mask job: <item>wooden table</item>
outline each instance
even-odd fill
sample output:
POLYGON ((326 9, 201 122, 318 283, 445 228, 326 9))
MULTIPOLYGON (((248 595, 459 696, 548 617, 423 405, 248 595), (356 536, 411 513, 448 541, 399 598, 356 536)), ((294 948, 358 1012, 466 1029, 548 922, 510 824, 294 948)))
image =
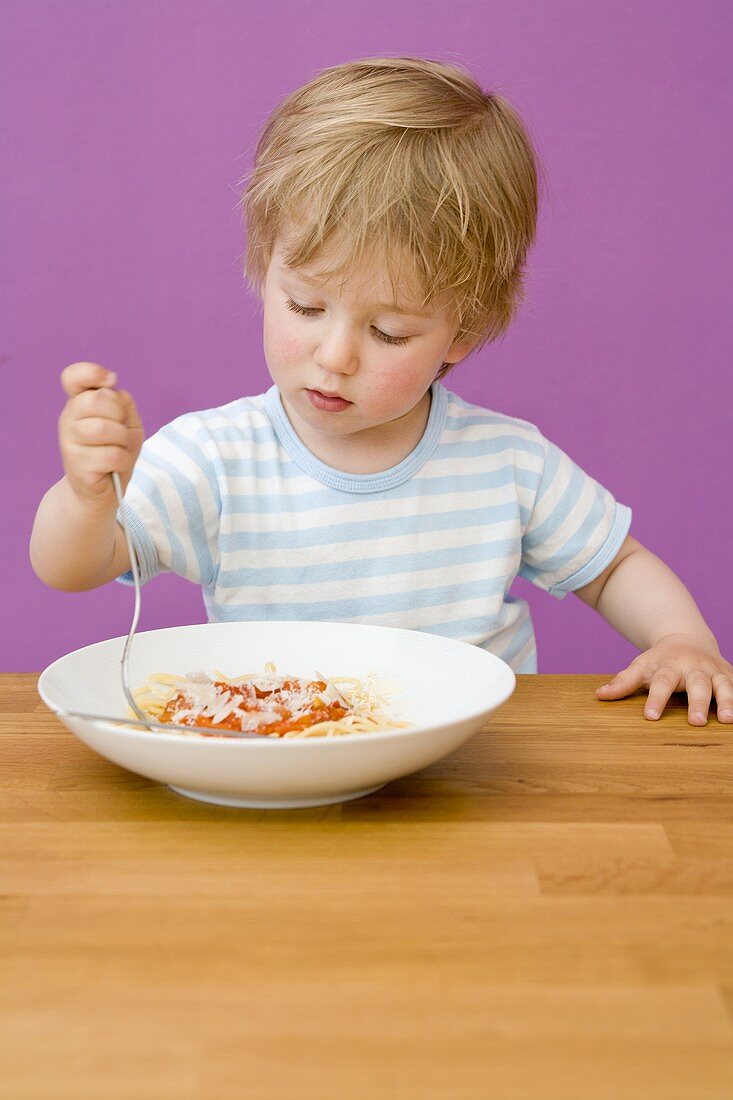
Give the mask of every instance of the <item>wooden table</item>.
POLYGON ((0 1096, 14 1100, 197 1100, 247 1097, 253 1100, 475 1100, 731 1100, 733 1088, 733 732, 712 718, 706 728, 688 726, 682 696, 656 725, 642 719, 642 697, 602 704, 593 696, 602 676, 519 676, 516 693, 485 730, 445 760, 355 802, 308 811, 229 810, 191 801, 107 762, 74 738, 38 701, 35 674, 0 676, 0 1096))

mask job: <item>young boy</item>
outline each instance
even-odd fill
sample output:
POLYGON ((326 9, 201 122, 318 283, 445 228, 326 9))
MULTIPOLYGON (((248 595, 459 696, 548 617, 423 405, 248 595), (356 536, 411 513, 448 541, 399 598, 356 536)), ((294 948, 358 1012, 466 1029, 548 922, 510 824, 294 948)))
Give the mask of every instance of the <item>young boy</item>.
POLYGON ((668 567, 629 534, 631 513, 530 423, 464 402, 439 380, 472 351, 505 332, 522 298, 523 266, 536 229, 538 164, 529 139, 513 108, 501 96, 485 94, 468 74, 453 66, 416 57, 359 60, 324 71, 284 100, 263 128, 244 202, 248 226, 247 277, 263 300, 265 357, 274 384, 266 393, 179 417, 145 441, 135 403, 103 366, 82 362, 67 366, 60 379, 68 398, 58 431, 65 476, 45 494, 37 512, 30 547, 32 565, 43 582, 66 591, 88 590, 114 579, 131 584, 130 564, 109 471, 117 470, 126 489, 124 508, 144 581, 171 570, 202 586, 209 620, 318 619, 376 623, 436 632, 488 648, 520 672, 536 672, 535 642, 527 603, 508 594, 517 573, 561 599, 571 590, 643 652, 596 694, 609 701, 648 687, 645 717, 657 719, 674 691, 687 691, 690 724, 705 725, 713 693, 720 722, 733 722, 733 673, 688 591, 668 567))

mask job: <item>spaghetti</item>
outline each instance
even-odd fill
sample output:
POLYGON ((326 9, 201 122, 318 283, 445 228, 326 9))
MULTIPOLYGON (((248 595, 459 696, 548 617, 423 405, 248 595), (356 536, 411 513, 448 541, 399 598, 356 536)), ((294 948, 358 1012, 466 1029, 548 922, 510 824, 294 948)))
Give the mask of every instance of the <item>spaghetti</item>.
POLYGON ((328 682, 322 679, 309 680, 277 675, 275 664, 267 662, 264 673, 253 673, 230 679, 216 670, 212 677, 202 672, 185 676, 162 673, 151 674, 144 685, 133 692, 136 703, 155 722, 200 727, 191 731, 192 736, 210 736, 252 733, 285 739, 307 737, 335 737, 409 727, 410 723, 398 721, 389 714, 385 698, 377 691, 374 673, 366 679, 340 677, 328 682))

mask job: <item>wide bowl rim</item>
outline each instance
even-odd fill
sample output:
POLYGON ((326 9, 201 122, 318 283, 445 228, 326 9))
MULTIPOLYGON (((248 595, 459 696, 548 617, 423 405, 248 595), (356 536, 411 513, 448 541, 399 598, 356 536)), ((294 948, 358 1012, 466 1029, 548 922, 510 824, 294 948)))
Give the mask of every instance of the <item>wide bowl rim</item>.
MULTIPOLYGON (((468 711, 455 718, 405 728, 353 734, 341 737, 259 738, 244 738, 221 736, 190 735, 131 728, 117 725, 117 718, 95 719, 68 716, 70 720, 133 740, 158 744, 169 743, 191 745, 237 745, 248 751, 274 745, 323 745, 372 743, 376 741, 415 738, 468 722, 472 722, 484 715, 489 715, 508 700, 516 689, 516 673, 506 661, 481 647, 439 635, 430 635, 450 647, 467 647, 481 654, 479 660, 486 659, 508 678, 497 699, 486 705, 468 711)), ((38 678, 37 691, 44 704, 62 721, 66 716, 66 709, 50 700, 44 682, 59 664, 88 650, 117 642, 125 644, 127 634, 97 641, 62 655, 43 669, 38 678)), ((314 625, 415 635, 426 632, 377 624, 343 623, 326 620, 268 620, 279 627, 314 625)), ((185 624, 180 626, 156 628, 138 632, 135 638, 171 632, 197 630, 207 626, 224 627, 239 627, 246 623, 264 625, 255 620, 241 620, 237 622, 185 624)))

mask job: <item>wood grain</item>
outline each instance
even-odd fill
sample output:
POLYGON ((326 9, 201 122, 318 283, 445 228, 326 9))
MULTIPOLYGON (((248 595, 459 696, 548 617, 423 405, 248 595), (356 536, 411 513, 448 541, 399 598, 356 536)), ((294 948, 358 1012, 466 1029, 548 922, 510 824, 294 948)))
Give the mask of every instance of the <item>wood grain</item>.
POLYGON ((0 675, 0 1098, 11 1100, 195 1100, 248 1097, 258 1100, 322 1100, 376 1097, 399 1100, 727 1100, 733 1093, 733 733, 712 717, 706 727, 689 727, 681 695, 657 724, 643 720, 642 696, 607 704, 594 698, 602 676, 518 676, 517 692, 482 732, 445 760, 355 803, 297 811, 239 811, 192 802, 100 758, 72 736, 38 701, 35 675, 0 675))

